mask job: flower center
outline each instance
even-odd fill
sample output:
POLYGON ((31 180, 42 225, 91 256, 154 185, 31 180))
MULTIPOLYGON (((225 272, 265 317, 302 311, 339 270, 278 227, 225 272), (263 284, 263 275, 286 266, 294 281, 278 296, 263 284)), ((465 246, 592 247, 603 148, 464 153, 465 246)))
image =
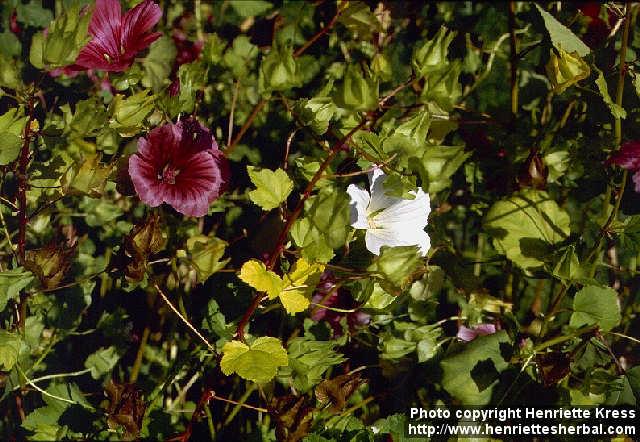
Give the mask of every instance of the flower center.
POLYGON ((369 215, 367 218, 369 229, 377 229, 377 227, 374 220, 374 215, 369 215))
POLYGON ((175 184, 176 178, 179 174, 180 170, 173 168, 168 162, 164 167, 161 173, 158 174, 158 180, 165 183, 170 184, 175 184))

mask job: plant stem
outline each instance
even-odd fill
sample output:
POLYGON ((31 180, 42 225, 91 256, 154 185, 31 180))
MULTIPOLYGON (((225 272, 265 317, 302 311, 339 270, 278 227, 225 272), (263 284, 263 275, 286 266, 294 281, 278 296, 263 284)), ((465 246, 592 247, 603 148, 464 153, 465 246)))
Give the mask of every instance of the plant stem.
POLYGON ((208 342, 204 336, 190 323, 170 301, 164 292, 160 288, 157 283, 153 283, 153 285, 156 290, 165 302, 170 308, 181 320, 196 336, 202 340, 209 349, 211 351, 215 354, 216 350, 214 346, 208 342))
MULTIPOLYGON (((625 19, 619 56, 620 62, 617 88, 616 93, 616 104, 621 108, 624 89, 624 79, 626 71, 626 53, 628 45, 630 23, 631 21, 631 4, 628 0, 626 7, 625 19)), ((606 222, 601 229, 601 234, 589 254, 587 260, 590 261, 600 254, 603 237, 607 234, 608 230, 616 218, 626 186, 628 175, 628 169, 623 171, 622 181, 619 192, 617 194, 613 209, 610 214, 606 222)), ((614 115, 614 140, 615 146, 619 148, 622 140, 622 125, 620 115, 614 115)), ((594 275, 597 264, 595 261, 590 270, 590 276, 594 275)))
POLYGON ((511 102, 511 111, 514 123, 518 110, 518 95, 517 72, 518 57, 517 46, 517 42, 515 30, 516 23, 515 22, 515 9, 516 5, 515 1, 509 1, 508 8, 509 35, 510 37, 510 58, 511 102))
POLYGON ((21 149, 18 167, 18 195, 17 195, 19 211, 19 215, 18 252, 19 263, 24 266, 25 256, 25 252, 27 219, 27 207, 26 194, 28 183, 27 170, 30 158, 31 130, 31 126, 34 119, 33 112, 33 96, 28 101, 29 113, 29 117, 25 125, 23 137, 23 144, 21 149))
MULTIPOLYGON (((244 135, 251 126, 259 113, 268 101, 268 98, 264 98, 255 105, 251 113, 243 125, 238 133, 228 145, 225 151, 225 155, 228 157, 234 150, 244 135)), ((329 23, 308 40, 298 49, 293 54, 294 58, 298 58, 300 56, 321 37, 326 34, 335 26, 343 8, 344 0, 342 0, 338 6, 336 13, 329 23)))
MULTIPOLYGON (((624 88, 624 78, 626 74, 626 55, 628 44, 630 24, 631 22, 631 2, 627 0, 626 5, 625 20, 619 56, 620 62, 617 88, 616 95, 616 104, 621 107, 624 88)), ((614 133, 616 146, 620 145, 622 138, 622 130, 621 119, 619 115, 616 115, 614 123, 614 133)))
MULTIPOLYGON (((272 270, 283 248, 288 234, 293 224, 299 216, 303 209, 304 203, 309 197, 315 186, 324 173, 326 169, 337 154, 357 131, 364 127, 368 120, 365 118, 357 126, 353 128, 333 146, 329 153, 306 187, 298 203, 286 222, 279 236, 274 249, 269 256, 267 263, 267 269, 272 270)), ((238 324, 236 334, 239 340, 244 342, 244 329, 260 303, 266 295, 258 292, 238 324)))
MULTIPOLYGON (((23 136, 24 137, 19 159, 17 175, 18 175, 18 189, 17 196, 19 211, 18 210, 19 227, 17 243, 18 262, 22 267, 25 263, 26 232, 28 219, 27 210, 27 200, 26 195, 28 184, 28 180, 27 171, 30 160, 30 146, 32 139, 31 127, 34 120, 34 97, 32 94, 28 101, 28 119, 25 125, 23 136)), ((24 290, 20 295, 19 302, 17 308, 17 318, 16 325, 19 331, 23 331, 26 318, 28 293, 24 290)))
POLYGON ((130 377, 130 383, 136 383, 143 359, 144 352, 150 333, 150 329, 148 325, 144 328, 141 340, 132 369, 130 377))
POLYGON ((343 0, 337 5, 337 12, 327 25, 314 35, 308 40, 298 49, 293 54, 296 58, 300 56, 311 46, 319 39, 330 31, 336 23, 339 17, 342 12, 345 1, 343 0))

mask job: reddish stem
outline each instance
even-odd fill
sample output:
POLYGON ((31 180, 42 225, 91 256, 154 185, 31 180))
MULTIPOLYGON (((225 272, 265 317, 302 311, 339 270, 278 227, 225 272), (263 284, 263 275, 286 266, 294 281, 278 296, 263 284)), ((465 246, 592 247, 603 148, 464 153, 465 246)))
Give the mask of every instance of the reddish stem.
MULTIPOLYGON (((263 99, 255 105, 251 113, 237 134, 226 148, 225 153, 227 157, 233 152, 244 135, 251 126, 259 113, 268 101, 267 97, 263 99)), ((293 56, 296 58, 300 56, 321 37, 329 32, 335 25, 342 11, 344 0, 342 0, 337 8, 337 12, 328 24, 309 39, 298 49, 294 52, 293 56)))
MULTIPOLYGON (((279 235, 278 240, 274 249, 269 256, 266 267, 271 270, 274 266, 283 249, 288 234, 293 224, 299 216, 303 209, 304 203, 309 197, 319 179, 340 150, 342 150, 351 137, 367 123, 368 119, 363 119, 363 121, 351 130, 333 146, 329 153, 317 171, 307 185, 301 197, 292 213, 287 218, 285 225, 279 235)), ((238 324, 236 333, 239 340, 244 342, 244 329, 255 311, 265 296, 263 293, 257 293, 251 304, 245 312, 238 324)))
POLYGON ((215 397, 215 393, 211 388, 206 388, 203 392, 193 413, 190 421, 187 425, 186 429, 181 433, 173 437, 166 440, 166 442, 187 442, 190 438, 192 434, 193 430, 193 426, 197 421, 202 413, 205 407, 211 399, 215 397))
MULTIPOLYGON (((33 109, 33 96, 28 101, 29 111, 29 117, 24 130, 24 139, 20 155, 18 166, 18 193, 17 191, 19 228, 17 250, 18 248, 18 260, 20 265, 25 265, 26 229, 28 220, 26 195, 28 184, 27 169, 30 161, 31 125, 34 120, 33 109)), ((27 294, 22 291, 17 309, 17 318, 16 325, 19 330, 23 330, 25 322, 27 294)))
POLYGON ((26 231, 27 219, 28 221, 26 194, 28 183, 27 174, 27 170, 30 158, 31 126, 33 119, 33 99, 30 99, 28 104, 29 108, 29 118, 25 126, 24 133, 24 140, 22 145, 18 167, 18 193, 17 198, 18 202, 19 214, 18 253, 18 256, 20 265, 24 265, 25 257, 26 231))
POLYGON ((342 11, 342 8, 344 4, 344 0, 338 4, 336 13, 329 23, 323 28, 308 40, 297 50, 293 54, 296 58, 300 56, 311 46, 319 39, 330 31, 336 23, 342 11))

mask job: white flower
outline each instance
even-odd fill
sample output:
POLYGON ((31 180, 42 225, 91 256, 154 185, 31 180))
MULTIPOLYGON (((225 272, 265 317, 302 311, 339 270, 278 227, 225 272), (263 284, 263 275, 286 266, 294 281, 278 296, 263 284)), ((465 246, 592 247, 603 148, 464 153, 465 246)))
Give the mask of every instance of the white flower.
POLYGON ((382 246, 399 246, 418 245, 422 256, 425 256, 430 247, 430 238, 424 230, 426 226, 431 208, 429 195, 420 188, 410 193, 416 197, 412 200, 385 195, 384 182, 387 177, 381 169, 376 168, 369 174, 370 186, 370 193, 352 184, 346 189, 351 199, 350 205, 351 211, 351 226, 357 229, 366 229, 365 241, 367 249, 378 256, 382 246))

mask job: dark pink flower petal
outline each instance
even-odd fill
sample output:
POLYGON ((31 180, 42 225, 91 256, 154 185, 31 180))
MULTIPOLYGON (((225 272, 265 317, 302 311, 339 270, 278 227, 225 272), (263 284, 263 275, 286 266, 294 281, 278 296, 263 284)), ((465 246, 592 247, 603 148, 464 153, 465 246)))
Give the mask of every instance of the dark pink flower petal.
POLYGON ((129 158, 129 171, 135 190, 142 201, 154 208, 163 202, 167 203, 183 214, 190 216, 203 216, 207 214, 209 206, 223 191, 226 180, 228 180, 226 159, 218 149, 217 143, 208 130, 195 120, 191 118, 175 124, 166 124, 151 131, 147 137, 138 139, 138 151, 129 158))
POLYGON ((149 0, 145 0, 129 11, 124 16, 122 20, 122 35, 121 40, 127 51, 135 53, 144 49, 163 34, 159 33, 148 33, 160 19, 162 15, 162 11, 158 5, 149 0))
POLYGON ((633 175, 632 179, 635 184, 635 191, 639 193, 640 193, 640 171, 635 171, 637 172, 633 175))
POLYGON ((80 68, 120 72, 126 70, 133 62, 137 53, 147 47, 161 35, 160 33, 149 33, 150 29, 159 21, 162 12, 158 5, 149 0, 145 0, 127 13, 123 17, 119 0, 97 0, 96 5, 89 26, 89 33, 94 37, 81 51, 75 63, 80 68))
POLYGON ((479 324, 468 328, 464 326, 460 326, 457 335, 458 338, 462 340, 467 342, 471 341, 477 337, 492 334, 496 332, 496 328, 494 324, 479 324))
POLYGON ((615 164, 623 168, 630 170, 636 170, 640 169, 640 141, 635 140, 624 143, 619 151, 614 154, 607 162, 609 164, 615 164))
POLYGON ((322 321, 326 321, 333 330, 336 336, 341 336, 343 332, 343 327, 341 323, 342 318, 346 318, 346 322, 350 332, 356 329, 369 324, 371 317, 369 314, 358 310, 346 313, 340 312, 318 306, 323 306, 344 309, 350 309, 355 307, 355 303, 348 292, 345 289, 336 287, 336 281, 333 273, 329 271, 325 271, 322 276, 315 293, 312 298, 312 303, 318 305, 311 307, 311 319, 316 322, 322 321))

